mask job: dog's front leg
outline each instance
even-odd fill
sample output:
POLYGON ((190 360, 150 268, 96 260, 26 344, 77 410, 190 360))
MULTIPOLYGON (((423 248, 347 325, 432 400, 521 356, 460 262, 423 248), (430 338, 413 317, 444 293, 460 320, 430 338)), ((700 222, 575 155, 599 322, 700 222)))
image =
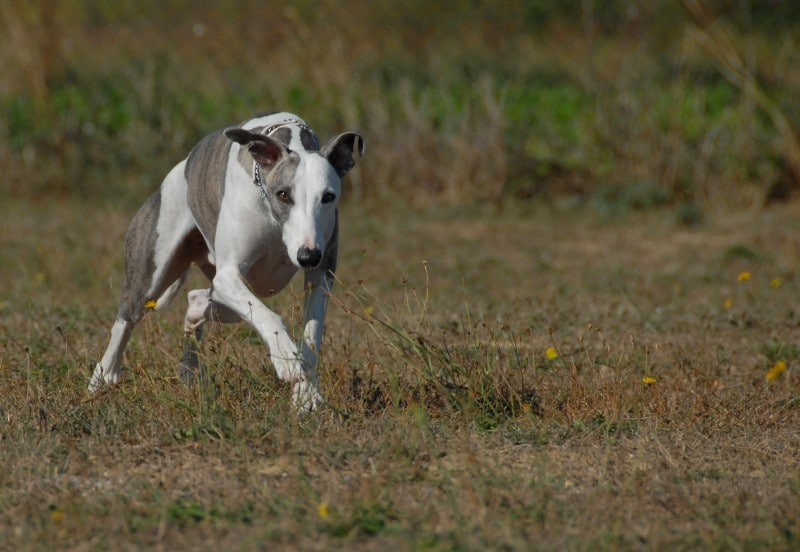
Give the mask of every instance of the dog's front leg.
POLYGON ((295 406, 302 412, 310 411, 320 404, 321 400, 315 380, 309 381, 302 359, 280 316, 268 308, 258 299, 242 280, 238 268, 228 267, 218 268, 212 287, 212 300, 225 305, 253 327, 267 345, 273 365, 279 378, 294 384, 293 397, 295 406), (315 392, 305 392, 308 388, 315 392))
POLYGON ((294 400, 301 403, 311 402, 315 407, 322 400, 318 382, 318 377, 316 368, 323 338, 324 319, 329 296, 333 282, 333 273, 328 271, 319 269, 307 270, 305 276, 304 329, 302 348, 303 367, 306 374, 305 379, 294 387, 294 400))

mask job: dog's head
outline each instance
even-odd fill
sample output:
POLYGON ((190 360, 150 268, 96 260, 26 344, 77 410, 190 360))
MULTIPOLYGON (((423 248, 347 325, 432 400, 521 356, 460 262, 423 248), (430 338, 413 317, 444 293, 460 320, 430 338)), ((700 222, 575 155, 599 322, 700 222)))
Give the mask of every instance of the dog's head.
POLYGON ((283 241, 290 259, 295 266, 306 269, 317 267, 324 256, 325 248, 333 233, 336 222, 336 211, 341 192, 341 179, 356 164, 353 155, 354 147, 361 156, 364 151, 364 140, 358 132, 345 132, 333 138, 320 148, 315 148, 318 144, 314 138, 310 148, 289 149, 288 145, 277 138, 239 128, 231 128, 224 132, 225 136, 239 144, 253 159, 270 209, 276 221, 281 224, 283 241))

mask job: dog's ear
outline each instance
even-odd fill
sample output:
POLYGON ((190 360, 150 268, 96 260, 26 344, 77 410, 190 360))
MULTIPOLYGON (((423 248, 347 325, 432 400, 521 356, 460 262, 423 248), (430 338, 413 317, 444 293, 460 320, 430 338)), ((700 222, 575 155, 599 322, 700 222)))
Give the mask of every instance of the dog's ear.
POLYGON ((263 167, 269 167, 279 160, 287 151, 285 147, 277 141, 269 137, 239 128, 230 128, 224 131, 224 135, 231 140, 246 147, 254 159, 263 167))
POLYGON ((336 171, 339 176, 342 177, 356 164, 352 154, 355 146, 357 146, 359 156, 363 156, 365 145, 363 137, 358 132, 345 132, 329 140, 320 150, 321 155, 327 158, 336 171))

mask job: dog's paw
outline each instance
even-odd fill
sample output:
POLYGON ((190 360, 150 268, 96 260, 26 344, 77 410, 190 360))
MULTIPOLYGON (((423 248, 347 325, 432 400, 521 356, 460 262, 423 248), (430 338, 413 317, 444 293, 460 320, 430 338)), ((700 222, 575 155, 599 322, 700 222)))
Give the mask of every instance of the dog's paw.
POLYGON ((88 394, 93 394, 98 392, 107 386, 119 383, 119 372, 109 371, 107 374, 100 363, 97 363, 87 388, 88 394))
POLYGON ((303 415, 315 410, 319 409, 323 402, 323 399, 317 385, 304 379, 296 382, 293 386, 292 395, 292 403, 299 415, 303 415))
POLYGON ((296 353, 290 356, 288 355, 278 355, 274 354, 270 355, 270 359, 275 369, 277 375, 281 380, 289 382, 296 382, 304 378, 304 373, 302 360, 298 359, 296 353))
POLYGON ((178 373, 180 381, 184 384, 189 385, 193 383, 197 380, 202 381, 206 374, 204 368, 198 365, 193 366, 190 364, 182 362, 179 366, 178 373))

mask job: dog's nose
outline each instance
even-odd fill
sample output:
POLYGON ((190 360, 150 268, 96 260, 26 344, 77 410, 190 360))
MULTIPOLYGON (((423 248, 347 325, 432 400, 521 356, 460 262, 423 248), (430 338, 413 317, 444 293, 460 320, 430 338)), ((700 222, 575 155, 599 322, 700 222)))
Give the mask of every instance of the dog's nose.
POLYGON ((322 258, 322 254, 320 250, 316 248, 312 249, 307 247, 298 248, 297 257, 298 262, 302 268, 312 268, 317 266, 320 262, 322 258))

